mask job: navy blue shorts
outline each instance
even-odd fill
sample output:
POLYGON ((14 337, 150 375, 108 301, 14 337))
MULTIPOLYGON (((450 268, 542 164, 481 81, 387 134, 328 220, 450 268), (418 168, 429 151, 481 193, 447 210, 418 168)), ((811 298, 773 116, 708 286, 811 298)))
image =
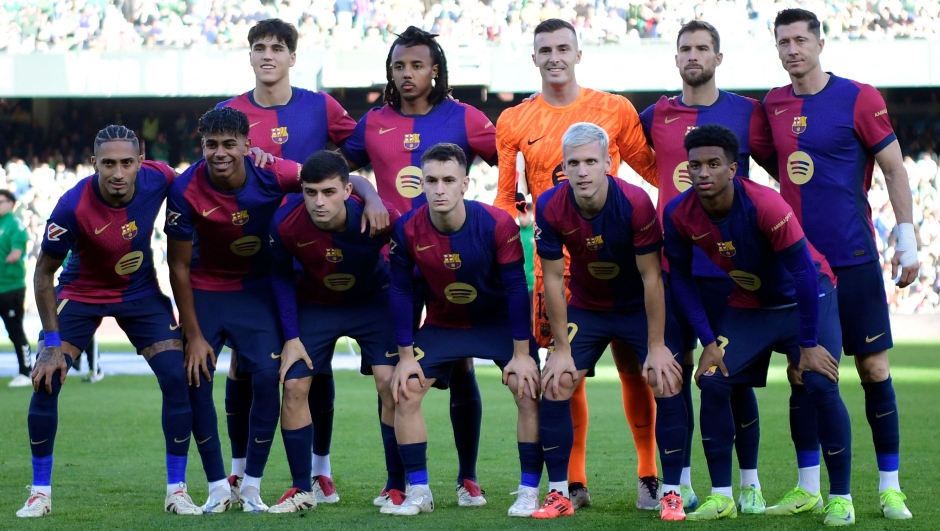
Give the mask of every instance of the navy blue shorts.
MULTIPOLYGON (((440 389, 447 389, 454 364, 459 361, 468 358, 492 359, 501 370, 512 360, 514 346, 511 327, 509 323, 500 324, 480 325, 468 329, 450 328, 426 324, 418 331, 414 338, 415 360, 419 363, 426 378, 436 378, 434 386, 440 389)), ((530 337, 529 344, 530 355, 539 366, 538 344, 530 337)))
POLYGON ((196 312, 203 336, 217 354, 227 342, 238 354, 238 373, 252 373, 267 369, 279 370, 280 364, 280 353, 283 347, 283 341, 277 305, 272 290, 267 286, 257 286, 227 293, 193 289, 193 293, 196 312))
MULTIPOLYGON (((588 370, 588 376, 594 376, 594 367, 610 343, 615 339, 619 339, 632 348, 641 364, 645 362, 648 351, 648 335, 647 318, 645 309, 630 312, 622 311, 596 311, 568 305, 568 331, 572 358, 578 370, 588 370)), ((682 363, 682 345, 678 325, 673 317, 670 317, 671 312, 667 311, 665 342, 680 364, 682 363)))
POLYGON ((161 293, 125 302, 104 304, 92 304, 66 299, 58 300, 58 317, 61 340, 69 343, 80 349, 84 349, 105 317, 113 317, 138 351, 164 340, 181 339, 181 332, 173 312, 170 299, 161 293))
POLYGON ((297 379, 319 374, 332 374, 331 364, 337 340, 345 335, 356 340, 361 350, 361 373, 372 375, 371 367, 375 365, 396 365, 398 361, 398 349, 390 316, 389 291, 384 290, 365 301, 352 305, 334 305, 298 304, 298 318, 300 338, 314 366, 313 370, 308 369, 303 361, 296 362, 288 371, 285 379, 297 379))
MULTIPOLYGON (((713 329, 718 323, 727 306, 728 297, 735 285, 734 281, 729 277, 720 278, 714 277, 694 277, 708 321, 713 329)), ((668 272, 663 272, 663 276, 666 293, 666 299, 674 310, 675 318, 678 324, 682 340, 682 347, 684 351, 695 350, 698 344, 697 338, 693 328, 682 311, 678 301, 674 296, 674 292, 670 284, 670 276, 668 272)))
MULTIPOLYGON (((797 306, 780 309, 749 309, 728 307, 716 329, 717 342, 724 355, 723 360, 729 374, 728 383, 755 387, 765 387, 768 368, 772 352, 790 355, 795 366, 800 363, 799 332, 799 314, 797 306)), ((818 343, 827 349, 835 359, 839 361, 842 348, 842 335, 839 320, 839 304, 837 292, 819 298, 818 343)), ((724 378, 720 371, 716 372, 708 378, 724 378)))
POLYGON ((832 269, 837 277, 840 318, 842 325, 842 340, 845 354, 850 356, 870 354, 890 349, 893 345, 888 307, 881 267, 878 260, 859 265, 832 269))

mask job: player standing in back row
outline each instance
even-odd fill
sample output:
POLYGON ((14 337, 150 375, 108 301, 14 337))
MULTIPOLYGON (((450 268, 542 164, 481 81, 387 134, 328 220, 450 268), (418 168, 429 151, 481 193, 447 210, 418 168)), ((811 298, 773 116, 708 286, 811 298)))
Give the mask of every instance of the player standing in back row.
MULTIPOLYGON (((540 95, 503 112, 497 124, 497 144, 499 152, 499 183, 495 205, 516 217, 516 195, 519 188, 516 167, 517 154, 521 152, 525 158, 526 190, 531 193, 533 203, 537 202, 538 196, 565 178, 561 146, 563 133, 574 123, 591 122, 603 128, 609 136, 609 153, 612 159, 611 174, 616 176, 623 159, 644 179, 655 185, 657 177, 654 156, 646 141, 636 110, 626 98, 578 86, 574 69, 580 60, 576 31, 570 23, 557 19, 542 21, 535 29, 533 62, 540 72, 543 84, 540 95)), ((654 426, 654 396, 642 377, 640 363, 634 363, 617 372, 621 380, 625 413, 637 448, 638 464, 638 508, 652 510, 658 509, 658 488, 654 426)), ((575 508, 590 504, 585 467, 588 410, 583 380, 578 385, 571 399, 575 435, 568 473, 571 499, 575 508)), ((533 309, 534 334, 541 346, 548 347, 551 339, 551 328, 545 311, 544 284, 540 261, 536 258, 533 309)), ((618 342, 613 342, 612 349, 625 348, 618 342)))
MULTIPOLYGON (((820 34, 820 22, 812 12, 801 9, 781 10, 774 23, 778 55, 791 80, 791 85, 771 90, 763 101, 778 155, 781 192, 804 228, 807 239, 827 258, 839 280, 839 307, 845 354, 853 357, 864 389, 866 415, 871 427, 880 479, 879 490, 883 515, 891 520, 911 518, 898 480, 900 439, 898 406, 890 374, 888 351, 893 345, 887 304, 867 195, 876 161, 881 168, 900 233, 892 262, 892 275, 899 279, 898 286, 904 288, 916 279, 919 267, 914 230, 911 193, 899 146, 882 97, 874 87, 824 72, 818 58, 825 44, 820 34)), ((798 485, 775 506, 767 509, 767 514, 789 514, 806 511, 823 502, 819 496, 819 440, 807 391, 795 381, 791 371, 791 423, 800 471, 798 485)))

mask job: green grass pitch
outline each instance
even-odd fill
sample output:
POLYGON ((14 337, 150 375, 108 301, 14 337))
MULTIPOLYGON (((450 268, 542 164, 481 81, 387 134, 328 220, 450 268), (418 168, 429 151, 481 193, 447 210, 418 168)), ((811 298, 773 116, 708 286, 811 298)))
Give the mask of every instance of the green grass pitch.
MULTIPOLYGON (((434 514, 405 518, 382 515, 370 504, 385 480, 373 381, 350 371, 336 372, 337 399, 332 465, 341 503, 294 515, 258 515, 235 512, 215 516, 184 517, 162 513, 165 477, 159 389, 153 376, 110 376, 95 385, 80 385, 78 377, 70 376, 60 398, 58 431, 53 480, 53 514, 36 520, 18 520, 13 513, 26 501, 31 475, 26 419, 31 390, 6 388, 7 378, 0 381, 0 529, 231 529, 275 526, 279 529, 562 529, 664 529, 677 526, 710 529, 807 529, 821 526, 821 516, 782 517, 740 516, 735 520, 715 523, 669 523, 657 521, 656 514, 633 509, 636 496, 636 455, 622 411, 619 382, 609 356, 604 358, 597 377, 588 382, 590 417, 588 461, 589 487, 595 504, 568 518, 544 522, 506 517, 519 476, 514 431, 516 414, 507 390, 500 384, 498 370, 488 366, 476 370, 484 399, 483 428, 478 473, 488 501, 486 508, 458 509, 454 489, 456 460, 445 392, 431 391, 424 407, 429 429, 429 466, 436 507, 434 514)), ((940 466, 940 349, 937 344, 907 344, 896 347, 891 356, 902 421, 902 484, 915 519, 904 522, 888 522, 880 516, 877 493, 877 473, 861 390, 850 360, 843 365, 841 389, 853 420, 853 492, 859 529, 900 530, 933 528, 940 517, 936 493, 940 466)), ((762 429, 760 473, 764 494, 770 504, 796 483, 795 458, 788 432, 788 391, 781 356, 776 356, 767 388, 758 390, 762 429)), ((261 490, 267 503, 272 503, 291 485, 282 443, 277 436, 261 490)), ((192 447, 188 471, 190 491, 198 504, 205 500, 206 486, 198 455, 192 447)), ((693 460, 693 483, 701 499, 708 493, 709 483, 701 445, 697 440, 693 460)), ((228 454, 223 406, 223 385, 215 385, 224 453, 228 454)), ((543 496, 547 479, 543 474, 543 496)))

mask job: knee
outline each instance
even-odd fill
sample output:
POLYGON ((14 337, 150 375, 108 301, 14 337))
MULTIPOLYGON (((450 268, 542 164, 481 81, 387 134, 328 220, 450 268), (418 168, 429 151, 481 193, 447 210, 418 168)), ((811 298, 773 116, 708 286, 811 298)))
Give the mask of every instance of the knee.
POLYGON ((286 409, 291 409, 299 407, 302 403, 305 407, 307 404, 307 398, 310 387, 310 382, 303 379, 292 379, 284 381, 283 404, 286 409))
POLYGON ((257 395, 259 392, 263 394, 270 394, 272 389, 276 392, 279 386, 280 378, 278 369, 271 368, 273 369, 265 369, 252 374, 252 391, 257 395))
POLYGON ((420 384, 416 378, 408 379, 407 385, 407 396, 400 391, 399 394, 399 400, 396 406, 396 413, 402 416, 406 416, 416 414, 420 412, 422 402, 425 390, 421 388, 420 384))
POLYGON ((717 374, 710 376, 702 376, 699 380, 699 385, 703 402, 707 399, 711 400, 720 399, 730 399, 731 391, 731 387, 723 376, 717 374))
MULTIPOLYGON (((557 392, 551 381, 547 387, 543 390, 543 394, 546 399, 554 401, 569 400, 573 396, 576 386, 573 379, 570 374, 564 373, 559 377, 558 381, 557 392)), ((517 393, 517 387, 511 385, 511 388, 516 395, 517 393)))
POLYGON ((807 392, 817 406, 829 403, 836 400, 840 400, 838 383, 833 382, 821 374, 810 371, 803 372, 803 383, 807 392))
POLYGON ((882 352, 860 356, 855 356, 855 361, 858 373, 860 378, 863 383, 877 383, 888 379, 890 372, 890 368, 888 359, 887 350, 882 352))

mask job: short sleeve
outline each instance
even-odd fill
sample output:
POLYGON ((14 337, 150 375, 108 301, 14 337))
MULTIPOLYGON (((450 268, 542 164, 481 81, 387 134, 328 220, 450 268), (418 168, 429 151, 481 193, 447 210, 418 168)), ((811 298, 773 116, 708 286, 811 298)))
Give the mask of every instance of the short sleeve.
POLYGON ((691 241, 683 237, 678 230, 673 219, 673 214, 674 210, 668 207, 664 215, 664 238, 665 254, 670 262, 683 263, 691 265, 693 253, 691 241))
POLYGON ((783 252, 795 250, 805 244, 804 233, 792 209, 784 199, 773 191, 750 198, 757 208, 758 228, 770 241, 775 252, 783 252))
POLYGON ((548 202, 554 197, 554 193, 544 193, 539 197, 535 211, 535 219, 534 237, 537 249, 537 253, 539 257, 547 260, 559 260, 564 258, 563 251, 563 243, 556 229, 548 220, 546 215, 548 202))
POLYGON ((521 242, 520 231, 518 226, 513 218, 506 213, 501 211, 494 211, 496 222, 495 230, 497 262, 501 265, 510 264, 524 259, 524 253, 521 242))
MULTIPOLYGON (((276 157, 265 165, 263 169, 273 173, 281 190, 285 193, 297 193, 302 191, 301 176, 302 165, 300 163, 286 159, 277 158, 276 157)), ((247 160, 245 164, 250 164, 247 160)))
POLYGON ((880 93, 874 88, 869 85, 859 84, 860 91, 855 102, 854 117, 855 129, 862 143, 871 153, 876 154, 897 139, 891 125, 885 101, 880 93))
POLYGON ((350 137, 357 125, 355 121, 342 106, 339 102, 334 99, 331 95, 324 93, 326 104, 328 129, 330 140, 338 146, 342 146, 350 137))
POLYGON ((470 147, 474 154, 479 156, 490 165, 496 165, 497 161, 496 134, 496 128, 485 114, 472 106, 466 106, 465 111, 465 117, 466 133, 470 147))
POLYGON ((752 111, 749 128, 749 149, 751 158, 759 164, 763 164, 770 160, 775 151, 771 129, 764 110, 760 102, 752 100, 754 107, 752 111))
POLYGON ((70 251, 75 248, 78 235, 78 224, 74 214, 74 205, 68 205, 73 194, 67 192, 58 202, 47 222, 41 247, 43 252, 56 259, 64 259, 70 251))
POLYGON ((369 112, 359 120, 352 133, 347 139, 340 149, 345 158, 359 167, 367 166, 371 161, 366 150, 366 128, 369 112))
POLYGON ((647 141, 650 146, 655 149, 655 146, 652 139, 652 127, 655 110, 655 103, 646 108, 640 115, 640 120, 643 131, 647 141))
POLYGON ((655 156, 646 139, 638 114, 630 101, 622 97, 617 97, 620 101, 621 129, 619 133, 618 147, 621 159, 624 161, 646 181, 652 185, 658 187, 658 177, 655 156))
POLYGON ((167 197, 166 218, 164 231, 167 236, 176 240, 187 241, 192 241, 194 232, 191 207, 185 197, 186 186, 182 186, 182 181, 176 181, 170 188, 167 197))
POLYGON ((658 251, 662 248, 663 243, 662 230, 657 217, 656 210, 647 194, 641 190, 637 189, 632 193, 627 193, 627 197, 633 208, 633 212, 631 222, 633 231, 635 254, 640 255, 658 251))
POLYGON ((501 114, 496 126, 496 143, 498 155, 498 173, 497 194, 493 205, 511 215, 517 211, 515 205, 518 186, 518 174, 516 164, 517 154, 519 150, 515 142, 514 122, 512 117, 513 111, 509 109, 501 114))

